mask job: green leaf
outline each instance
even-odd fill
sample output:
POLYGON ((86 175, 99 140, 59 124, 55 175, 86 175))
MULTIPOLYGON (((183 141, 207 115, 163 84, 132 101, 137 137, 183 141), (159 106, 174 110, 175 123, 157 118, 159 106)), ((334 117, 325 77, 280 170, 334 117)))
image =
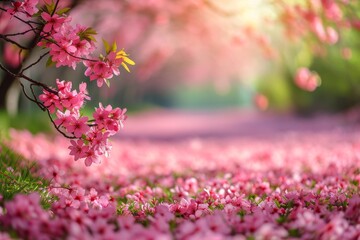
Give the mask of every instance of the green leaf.
POLYGON ((105 79, 106 86, 107 85, 110 89, 110 83, 109 79, 105 79))
POLYGON ((290 229, 289 228, 288 233, 290 237, 299 238, 301 237, 301 234, 299 230, 297 229, 290 229))
POLYGON ((45 4, 47 12, 48 13, 50 14, 54 11, 55 7, 55 3, 53 1, 49 4, 47 3, 45 4))
POLYGON ((46 63, 46 67, 51 67, 55 65, 55 62, 52 61, 52 57, 50 56, 47 61, 46 63))
POLYGON ((62 9, 61 9, 56 12, 58 15, 62 15, 66 13, 71 9, 67 7, 62 9))
POLYGON ((94 36, 95 35, 98 33, 93 29, 91 28, 86 28, 86 29, 78 33, 78 35, 82 41, 84 39, 90 42, 96 42, 96 40, 94 36))

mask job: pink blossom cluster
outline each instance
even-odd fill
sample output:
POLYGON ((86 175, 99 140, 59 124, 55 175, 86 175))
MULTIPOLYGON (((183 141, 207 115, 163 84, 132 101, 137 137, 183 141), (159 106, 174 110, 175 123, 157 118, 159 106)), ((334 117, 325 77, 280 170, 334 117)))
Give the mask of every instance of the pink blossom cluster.
POLYGON ((97 80, 97 86, 101 87, 105 81, 109 87, 109 79, 113 78, 114 75, 118 76, 120 74, 119 67, 124 66, 126 70, 129 70, 124 62, 133 65, 134 63, 123 50, 116 52, 117 48, 115 43, 111 49, 107 42, 104 39, 104 43, 106 50, 106 56, 100 55, 97 59, 91 56, 96 49, 94 36, 96 33, 92 28, 88 28, 80 25, 72 26, 71 24, 71 17, 64 14, 52 14, 42 11, 41 16, 45 24, 42 31, 43 41, 39 42, 39 46, 45 46, 50 49, 51 61, 56 63, 56 67, 65 66, 76 68, 77 63, 83 62, 87 69, 84 74, 89 77, 91 81, 97 80))
POLYGON ((39 169, 36 173, 52 182, 46 191, 57 197, 49 210, 40 210, 39 204, 25 211, 23 215, 14 214, 13 208, 22 209, 22 204, 29 202, 33 195, 19 196, 13 200, 5 203, 1 219, 6 223, 6 230, 13 229, 20 237, 27 233, 30 239, 40 235, 50 238, 89 239, 281 239, 358 239, 360 235, 360 194, 359 190, 360 176, 360 132, 358 127, 348 126, 328 132, 293 132, 269 139, 263 138, 187 139, 175 141, 124 140, 113 142, 114 149, 109 163, 90 168, 74 163, 67 153, 67 142, 61 137, 51 140, 43 135, 33 136, 26 132, 12 131, 12 139, 8 144, 25 156, 38 161, 39 169), (31 227, 45 224, 42 219, 46 219, 49 228, 44 229, 31 227))
POLYGON ((89 57, 91 53, 95 50, 94 42, 90 41, 86 39, 82 35, 86 29, 85 27, 78 25, 74 27, 70 25, 70 17, 64 16, 60 16, 56 14, 52 16, 44 11, 41 15, 43 19, 46 23, 43 29, 44 35, 50 35, 52 38, 47 37, 45 38, 49 40, 42 41, 40 45, 44 45, 51 50, 50 51, 51 61, 56 62, 56 67, 65 66, 71 67, 74 69, 76 68, 76 64, 80 62, 89 57))
MULTIPOLYGON (((57 88, 56 93, 50 92, 46 90, 43 90, 43 94, 40 95, 39 98, 44 104, 44 106, 48 108, 51 113, 55 113, 57 109, 62 111, 66 108, 69 112, 79 114, 79 110, 84 104, 85 100, 91 100, 86 89, 87 86, 86 83, 81 83, 79 86, 79 92, 72 90, 72 82, 66 81, 61 81, 58 79, 56 80, 57 88)), ((60 123, 56 125, 61 125, 60 123)))
POLYGON ((115 75, 119 75, 120 74, 119 69, 120 66, 123 62, 121 58, 117 58, 116 53, 114 52, 110 52, 106 57, 104 61, 98 61, 94 62, 92 61, 88 61, 84 62, 84 63, 87 68, 85 72, 86 76, 90 77, 90 81, 97 80, 97 86, 100 87, 102 86, 104 82, 108 84, 110 83, 106 82, 115 75))
MULTIPOLYGON (((90 77, 90 81, 97 80, 97 86, 101 87, 105 81, 109 87, 109 80, 115 75, 120 75, 119 67, 122 66, 128 71, 127 63, 133 65, 134 63, 123 50, 117 51, 116 42, 111 48, 105 40, 104 41, 106 52, 106 56, 100 55, 97 59, 92 56, 96 50, 95 39, 96 32, 91 28, 86 27, 79 25, 75 26, 71 25, 71 18, 66 13, 68 9, 58 7, 59 2, 44 2, 40 4, 38 1, 28 0, 23 1, 12 1, 11 6, 7 5, 9 13, 16 15, 26 12, 29 16, 40 20, 41 26, 39 40, 36 45, 49 49, 49 53, 48 65, 55 63, 57 67, 66 66, 75 69, 78 62, 83 62, 87 68, 85 75, 90 77)), ((108 156, 111 148, 108 139, 119 131, 124 125, 126 109, 114 108, 110 105, 105 107, 100 103, 93 114, 94 119, 90 120, 87 116, 83 116, 80 111, 84 105, 86 100, 90 100, 86 87, 86 83, 79 84, 79 91, 72 89, 73 82, 67 81, 60 81, 58 78, 56 81, 57 89, 43 87, 43 92, 39 97, 39 106, 41 102, 51 115, 52 120, 57 129, 67 137, 72 138, 70 148, 70 155, 74 156, 75 160, 81 159, 85 159, 85 165, 89 166, 93 163, 100 163, 100 155, 108 156)), ((29 26, 32 26, 30 21, 29 26)))
POLYGON ((6 11, 9 13, 13 15, 19 13, 25 14, 27 17, 31 17, 33 15, 38 12, 38 10, 36 6, 38 4, 39 0, 26 0, 22 1, 11 1, 11 7, 6 11))
POLYGON ((70 155, 73 155, 75 160, 85 158, 85 165, 89 166, 93 163, 100 163, 99 155, 104 155, 108 156, 111 147, 108 142, 108 138, 116 133, 121 129, 126 118, 126 109, 117 108, 113 109, 110 105, 104 108, 100 102, 99 106, 93 114, 94 119, 92 125, 89 121, 88 117, 81 116, 80 111, 86 100, 90 99, 87 94, 86 83, 81 83, 79 86, 79 92, 72 90, 72 82, 64 81, 57 80, 57 87, 56 94, 45 90, 38 98, 43 102, 45 107, 49 109, 50 113, 56 113, 57 118, 54 120, 54 124, 59 128, 63 129, 72 136, 78 139, 77 141, 71 139, 70 155))
POLYGON ((321 83, 320 78, 317 74, 312 72, 307 68, 303 68, 305 67, 298 69, 295 76, 295 84, 300 88, 310 92, 314 91, 321 83))
POLYGON ((351 21, 353 20, 347 18, 345 13, 350 3, 349 1, 323 0, 307 0, 305 4, 297 4, 293 6, 283 5, 284 11, 282 16, 282 20, 290 37, 298 36, 302 37, 306 32, 312 32, 320 42, 332 45, 337 43, 339 39, 339 31, 343 28, 353 27, 351 21))

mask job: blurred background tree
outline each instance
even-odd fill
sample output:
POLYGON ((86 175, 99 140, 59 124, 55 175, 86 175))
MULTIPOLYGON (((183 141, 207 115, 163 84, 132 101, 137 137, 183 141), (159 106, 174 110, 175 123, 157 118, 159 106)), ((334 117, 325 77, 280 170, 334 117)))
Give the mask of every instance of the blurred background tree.
MULTIPOLYGON (((104 98, 104 102, 128 107, 130 110, 155 106, 190 108, 239 107, 252 107, 255 94, 260 93, 268 98, 270 108, 279 111, 293 111, 304 114, 322 111, 331 112, 345 110, 358 104, 360 99, 359 87, 359 32, 360 26, 359 15, 360 3, 355 0, 265 0, 240 1, 236 0, 151 0, 124 1, 110 0, 99 1, 91 0, 83 1, 65 0, 60 4, 72 4, 74 21, 94 26, 104 38, 116 41, 127 49, 137 64, 132 74, 123 73, 122 80, 112 82, 111 88, 105 89, 93 98, 104 98), (306 67, 318 73, 321 78, 321 86, 313 92, 308 92, 301 89, 294 83, 294 74, 299 67, 306 67)), ((1 72, 0 101, 0 108, 6 108, 15 114, 18 106, 23 111, 32 111, 35 107, 29 102, 21 100, 18 104, 17 84, 11 86, 5 74, 1 72)), ((76 73, 63 69, 47 70, 43 69, 32 69, 30 74, 35 78, 45 82, 54 81, 56 76, 69 80, 86 81, 81 69, 76 73)), ((17 51, 1 43, 1 61, 16 66, 16 58, 20 56, 17 51)), ((1 13, 0 20, 0 32, 8 31, 15 27, 1 13)), ((35 53, 28 53, 23 60, 30 59, 35 53)))

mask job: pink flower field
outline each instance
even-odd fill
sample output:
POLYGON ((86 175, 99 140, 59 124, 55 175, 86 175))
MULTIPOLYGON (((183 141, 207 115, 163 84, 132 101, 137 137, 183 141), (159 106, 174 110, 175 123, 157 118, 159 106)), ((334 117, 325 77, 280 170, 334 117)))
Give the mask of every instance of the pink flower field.
MULTIPOLYGON (((12 200, 5 203, 0 219, 4 229, 16 232, 17 236, 28 239, 360 239, 360 197, 359 193, 360 171, 360 129, 352 124, 324 131, 288 131, 270 138, 243 136, 196 138, 182 138, 166 140, 142 139, 125 139, 112 141, 112 156, 101 163, 86 167, 82 160, 75 161, 69 156, 68 141, 61 136, 53 138, 40 134, 34 136, 26 132, 12 130, 10 146, 24 156, 37 162, 39 167, 34 173, 50 180, 50 187, 41 189, 44 193, 55 197, 49 209, 42 209, 40 194, 18 195, 12 200)), ((0 239, 9 239, 8 233, 3 233, 0 239)))
POLYGON ((180 0, 103 0, 1 0, 0 5, 0 240, 16 239, 35 240, 216 240, 253 240, 303 239, 308 240, 360 240, 360 42, 360 0, 180 0))

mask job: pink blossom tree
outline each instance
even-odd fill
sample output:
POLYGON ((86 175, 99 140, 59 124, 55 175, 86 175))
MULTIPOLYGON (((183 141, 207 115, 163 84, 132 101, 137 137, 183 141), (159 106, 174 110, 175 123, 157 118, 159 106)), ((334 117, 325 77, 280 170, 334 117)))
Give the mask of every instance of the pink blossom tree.
MULTIPOLYGON (((3 71, 3 78, 0 88, 0 108, 4 101, 6 93, 14 80, 18 79, 24 95, 42 109, 47 112, 56 129, 65 136, 72 139, 70 149, 76 159, 84 159, 87 165, 98 161, 98 155, 107 155, 110 149, 107 139, 120 130, 126 117, 126 110, 100 105, 95 111, 91 119, 81 113, 82 106, 90 99, 86 83, 81 83, 76 90, 72 81, 57 79, 55 87, 31 78, 27 75, 28 70, 42 63, 47 58, 46 66, 67 67, 74 70, 82 63, 86 69, 84 74, 100 88, 110 85, 110 79, 120 74, 119 67, 123 67, 129 72, 128 65, 134 64, 123 49, 119 50, 115 41, 132 50, 139 63, 135 70, 137 78, 144 80, 148 79, 170 63, 178 63, 172 78, 176 79, 179 74, 193 83, 213 78, 219 86, 224 87, 231 76, 253 74, 257 60, 261 58, 279 59, 281 55, 269 34, 269 29, 279 25, 283 34, 293 42, 304 41, 311 47, 318 50, 314 54, 324 54, 324 45, 335 45, 341 39, 343 31, 350 29, 360 30, 359 20, 351 9, 356 5, 356 1, 334 0, 305 0, 301 3, 291 3, 281 0, 264 2, 264 9, 257 8, 262 4, 246 5, 231 0, 222 5, 215 1, 205 0, 168 1, 164 0, 144 1, 53 1, 21 0, 2 2, 0 6, 0 39, 4 54, 0 67, 3 71), (113 44, 103 40, 103 48, 97 48, 94 29, 74 23, 96 24, 103 35, 113 40, 113 44), (254 12, 261 11, 261 18, 252 23, 253 16, 242 23, 242 18, 252 5, 254 12), (36 49, 38 58, 32 62, 29 57, 36 49), (42 94, 37 96, 35 87, 42 89, 42 94), (255 49, 260 49, 261 57, 257 56, 255 49), (68 13, 72 9, 72 18, 68 13), (28 90, 24 82, 29 84, 28 90)), ((313 91, 320 83, 319 77, 304 66, 295 66, 300 68, 295 77, 296 84, 306 90, 313 91)), ((346 56, 351 56, 351 49, 347 48, 346 56)), ((268 101, 263 97, 262 103, 268 101)))
MULTIPOLYGON (((86 1, 61 0, 62 5, 70 5, 74 21, 89 25, 95 25, 102 35, 128 49, 137 60, 137 65, 134 69, 135 79, 142 81, 141 88, 160 86, 165 90, 171 83, 171 79, 184 80, 192 84, 212 79, 217 88, 226 90, 229 86, 230 79, 255 79, 259 74, 266 72, 266 67, 262 66, 268 59, 280 61, 283 55, 282 50, 292 46, 304 46, 315 55, 325 55, 326 46, 344 48, 344 57, 351 57, 351 49, 342 40, 345 33, 350 30, 359 30, 359 20, 354 10, 359 6, 356 1, 335 0, 271 1, 261 0, 244 3, 234 0, 229 0, 224 4, 214 0, 195 0, 173 1, 168 0, 140 1, 117 1, 113 0, 99 1, 90 0, 86 1), (286 43, 277 43, 276 38, 285 39, 286 43), (273 35, 274 29, 277 34, 273 35)), ((0 88, 0 108, 5 107, 5 96, 12 81, 2 81, 0 88)), ((5 62, 10 66, 15 66, 20 59, 26 60, 30 56, 23 51, 16 58, 12 57, 5 62)), ((1 14, 2 29, 18 28, 19 24, 14 21, 9 24, 5 14, 1 14)), ((292 65, 290 70, 294 76, 298 68, 308 68, 309 62, 300 61, 292 65)), ((7 42, 4 46, 4 56, 20 50, 7 42)), ((52 56, 57 55, 61 58, 66 57, 54 47, 51 52, 52 56)), ((87 74, 92 78, 96 78, 96 73, 89 70, 87 74)), ((70 65, 65 60, 57 66, 70 65)), ((102 85, 101 77, 97 83, 102 85)), ((74 49, 70 46, 70 52, 74 49)), ((50 23, 47 28, 51 27, 50 23)))
MULTIPOLYGON (((258 66, 265 60, 283 60, 284 49, 288 49, 297 46, 298 52, 304 49, 316 56, 324 55, 327 47, 337 47, 347 49, 347 53, 352 52, 343 40, 345 34, 351 30, 359 31, 359 20, 354 10, 359 6, 356 1, 331 0, 275 1, 248 1, 244 3, 234 0, 229 0, 225 3, 213 0, 197 0, 171 1, 167 0, 143 1, 104 1, 100 2, 90 0, 78 7, 74 13, 76 17, 80 18, 90 23, 99 25, 102 33, 112 39, 116 40, 132 52, 137 60, 137 65, 134 71, 136 79, 143 80, 143 86, 145 80, 155 81, 163 76, 162 86, 172 79, 181 79, 193 83, 202 82, 206 80, 214 80, 216 86, 225 87, 230 78, 240 78, 253 79, 255 75, 262 71, 258 66), (166 73, 168 68, 176 65, 171 70, 171 78, 166 73), (91 17, 83 17, 85 13, 91 13, 91 17), (276 39, 283 39, 280 43, 276 39)), ((307 62, 300 61, 290 67, 295 79, 296 68, 309 67, 307 62)))
POLYGON ((74 156, 75 160, 84 159, 85 165, 89 166, 93 163, 99 163, 101 155, 108 156, 111 148, 108 138, 116 133, 121 129, 126 118, 126 109, 114 108, 109 105, 105 107, 100 103, 93 114, 93 119, 83 115, 81 111, 86 101, 91 100, 85 83, 80 83, 78 89, 74 89, 72 81, 56 79, 56 88, 47 83, 40 82, 27 75, 27 70, 42 62, 46 57, 48 66, 54 65, 58 67, 65 66, 74 69, 82 62, 87 68, 85 74, 91 81, 96 81, 98 87, 102 87, 104 83, 110 87, 110 79, 120 74, 119 67, 122 66, 129 71, 127 64, 135 65, 123 49, 118 50, 115 42, 111 45, 103 39, 105 54, 96 53, 97 46, 95 37, 96 33, 92 28, 72 23, 72 19, 67 13, 70 9, 61 5, 62 1, 40 2, 36 0, 26 0, 24 1, 9 1, 1 5, 2 17, 7 19, 10 26, 12 22, 21 23, 22 29, 7 28, 3 30, 0 35, 1 39, 19 49, 19 59, 21 59, 21 53, 41 47, 36 60, 24 66, 22 61, 17 62, 15 69, 1 63, 0 68, 7 74, 18 80, 23 92, 27 99, 35 103, 38 107, 47 112, 50 119, 57 131, 67 138, 71 139, 70 154, 74 156), (22 42, 31 34, 33 40, 30 45, 26 45, 22 42), (40 88, 43 92, 38 96, 35 88, 40 88), (28 88, 25 82, 29 84, 28 88))

